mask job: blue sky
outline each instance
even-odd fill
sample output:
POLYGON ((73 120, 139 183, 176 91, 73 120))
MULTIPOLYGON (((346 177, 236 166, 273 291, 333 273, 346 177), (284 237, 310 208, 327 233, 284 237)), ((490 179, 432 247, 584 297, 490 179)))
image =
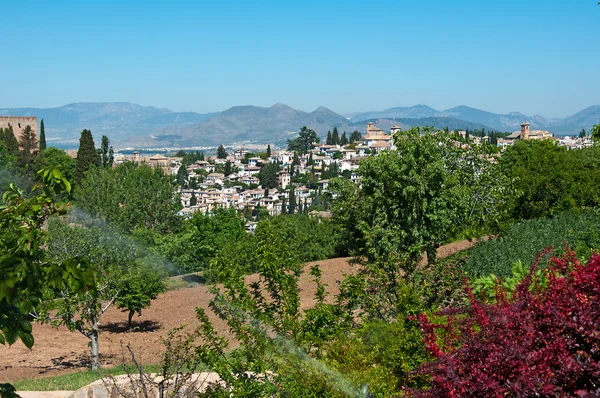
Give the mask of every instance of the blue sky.
POLYGON ((425 104, 440 110, 464 104, 495 112, 517 111, 559 118, 600 102, 600 8, 595 0, 488 0, 302 1, 122 1, 0 0, 0 50, 0 107, 52 107, 79 101, 126 101, 184 111, 209 112, 247 104, 266 106, 281 102, 310 112, 321 104, 341 113, 425 104))

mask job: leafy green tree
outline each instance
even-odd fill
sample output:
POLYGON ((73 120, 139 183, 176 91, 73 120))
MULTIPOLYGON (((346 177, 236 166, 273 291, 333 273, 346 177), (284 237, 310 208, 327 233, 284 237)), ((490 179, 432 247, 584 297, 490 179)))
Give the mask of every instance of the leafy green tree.
MULTIPOLYGON (((47 234, 43 227, 51 215, 65 212, 64 208, 56 205, 55 197, 64 190, 69 191, 71 186, 56 169, 41 169, 39 175, 42 183, 35 185, 27 200, 21 192, 13 183, 3 196, 0 210, 0 344, 13 345, 19 338, 28 349, 34 345, 34 338, 32 334, 31 315, 40 305, 45 291, 67 284, 74 289, 87 289, 90 275, 80 269, 76 261, 61 259, 60 265, 49 260, 45 247, 47 234)), ((0 383, 0 394, 8 396, 16 396, 14 386, 0 383)))
POLYGON ((39 150, 40 152, 44 151, 47 147, 45 133, 45 128, 44 121, 42 118, 40 125, 40 131, 39 146, 39 150))
POLYGON ((318 143, 319 140, 315 131, 304 126, 303 126, 299 133, 299 137, 292 140, 287 141, 289 151, 297 152, 302 155, 308 153, 313 143, 318 143))
POLYGON ((28 165, 32 163, 34 159, 38 152, 38 140, 36 134, 28 124, 24 129, 20 137, 19 142, 19 146, 21 149, 21 161, 23 165, 28 165))
POLYGON ((219 146, 217 149, 217 158, 222 159, 226 159, 228 154, 227 153, 225 148, 223 145, 219 145, 219 146))
POLYGON ((158 295, 166 290, 166 285, 164 275, 152 268, 144 265, 135 265, 128 269, 127 275, 116 285, 119 293, 115 301, 116 306, 123 311, 128 313, 128 320, 127 324, 130 331, 133 327, 133 316, 137 313, 140 317, 142 314, 142 310, 150 306, 152 300, 156 299, 158 295))
POLYGON ((93 166, 98 166, 101 164, 101 160, 96 150, 92 134, 90 130, 84 129, 81 134, 79 148, 77 154, 75 181, 78 183, 83 180, 85 172, 93 166))
POLYGON ((594 125, 590 132, 590 135, 595 144, 596 144, 600 143, 600 124, 595 124, 597 125, 594 125))
POLYGON ((101 160, 101 165, 105 168, 109 168, 113 166, 114 158, 114 151, 112 146, 110 146, 110 142, 107 136, 103 135, 101 141, 101 147, 99 151, 101 160))
POLYGON ((93 288, 85 291, 71 289, 67 284, 54 291, 60 299, 57 303, 54 299, 55 295, 48 296, 50 308, 56 307, 56 311, 44 311, 41 318, 55 326, 65 325, 72 331, 78 331, 89 339, 92 359, 91 364, 92 369, 97 369, 99 365, 99 342, 100 332, 99 325, 101 317, 115 302, 120 307, 130 312, 129 320, 134 312, 139 312, 150 303, 151 299, 164 289, 164 273, 159 269, 141 263, 141 251, 130 241, 112 227, 70 226, 65 220, 51 220, 49 227, 50 240, 48 246, 49 256, 56 260, 63 258, 76 258, 83 269, 93 274, 93 288))
POLYGON ((90 216, 99 218, 107 221, 126 232, 130 232, 137 228, 146 228, 159 232, 165 232, 177 230, 180 224, 180 220, 177 214, 181 207, 180 201, 176 191, 176 187, 172 182, 170 176, 165 176, 161 169, 153 169, 146 164, 138 165, 128 162, 120 165, 114 169, 94 168, 87 173, 85 178, 76 188, 74 193, 78 206, 90 216))
POLYGON ((351 133, 349 140, 350 143, 353 143, 357 141, 361 141, 362 140, 362 136, 360 132, 356 130, 355 131, 351 133))
POLYGON ((278 163, 271 162, 264 165, 261 169, 258 176, 260 183, 263 188, 270 188, 268 189, 274 188, 278 186, 278 173, 281 169, 278 163))
POLYGON ((472 203, 469 199, 479 187, 475 177, 486 168, 493 166, 488 162, 475 162, 478 154, 470 154, 455 146, 450 134, 437 131, 421 135, 416 128, 394 138, 397 150, 384 152, 375 157, 370 157, 361 162, 358 172, 362 177, 360 189, 350 190, 344 182, 345 189, 334 203, 334 214, 343 219, 342 226, 353 228, 347 222, 351 216, 355 218, 352 236, 359 241, 358 252, 372 263, 393 267, 401 267, 407 278, 411 276, 419 259, 425 251, 430 262, 434 261, 436 248, 460 234, 471 223, 470 214, 478 211, 478 206, 491 206, 487 201, 472 203))
POLYGON ((518 219, 528 219, 551 216, 566 211, 586 206, 594 206, 599 203, 600 197, 596 192, 600 189, 600 181, 598 177, 600 170, 600 164, 594 159, 598 152, 596 147, 574 151, 567 151, 565 147, 560 147, 550 140, 529 140, 517 142, 506 150, 500 160, 500 166, 505 175, 515 180, 517 187, 521 193, 517 200, 514 217, 518 219), (555 167, 558 163, 562 167, 555 167))
POLYGON ((225 165, 224 166, 224 174, 226 177, 232 174, 233 172, 232 164, 230 161, 226 161, 225 165))
POLYGON ((64 151, 52 146, 42 151, 35 161, 36 166, 38 169, 43 167, 58 168, 66 179, 69 181, 73 181, 75 176, 76 162, 71 156, 67 155, 64 151))

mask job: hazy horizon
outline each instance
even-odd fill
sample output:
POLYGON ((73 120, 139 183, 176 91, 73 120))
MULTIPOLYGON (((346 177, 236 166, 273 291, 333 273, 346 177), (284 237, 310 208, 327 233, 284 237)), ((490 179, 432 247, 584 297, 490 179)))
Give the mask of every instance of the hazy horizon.
POLYGON ((266 1, 255 4, 234 1, 226 4, 177 1, 169 4, 153 1, 123 4, 114 0, 95 4, 37 1, 0 4, 0 12, 7 17, 0 45, 10 57, 0 64, 0 74, 4 77, 0 106, 4 108, 50 108, 78 102, 128 102, 185 112, 213 113, 240 105, 270 106, 278 102, 309 112, 321 105, 342 114, 424 104, 442 111, 462 104, 495 113, 521 112, 529 116, 538 114, 548 118, 562 118, 599 103, 600 79, 597 75, 599 33, 595 28, 600 12, 597 1, 508 1, 490 4, 466 0, 449 3, 438 0, 417 1, 335 2, 308 1, 289 3, 266 1))

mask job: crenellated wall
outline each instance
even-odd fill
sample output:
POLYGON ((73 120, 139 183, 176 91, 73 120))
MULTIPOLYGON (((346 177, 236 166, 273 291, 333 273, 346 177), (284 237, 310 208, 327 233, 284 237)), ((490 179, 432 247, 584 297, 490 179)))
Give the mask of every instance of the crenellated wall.
POLYGON ((37 117, 27 116, 0 116, 0 128, 4 129, 9 127, 9 125, 12 126, 15 137, 19 139, 23 131, 28 124, 31 128, 39 138, 37 117))

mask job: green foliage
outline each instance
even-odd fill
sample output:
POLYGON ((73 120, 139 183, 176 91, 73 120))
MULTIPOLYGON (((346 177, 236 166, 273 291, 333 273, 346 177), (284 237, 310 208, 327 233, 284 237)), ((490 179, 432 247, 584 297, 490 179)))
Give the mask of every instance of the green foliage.
POLYGON ((282 169, 278 163, 271 162, 264 165, 261 169, 258 174, 258 178, 262 187, 271 189, 276 187, 279 185, 278 180, 278 172, 282 169))
POLYGON ((328 220, 320 219, 301 214, 294 215, 280 215, 259 223, 257 227, 257 231, 266 233, 277 234, 283 239, 292 252, 296 253, 300 261, 305 262, 321 260, 344 254, 338 247, 341 245, 339 231, 333 223, 328 220))
POLYGON ((465 276, 463 269, 465 263, 469 257, 467 252, 463 251, 444 259, 439 260, 434 264, 427 265, 424 269, 417 270, 416 281, 415 285, 417 286, 425 308, 443 309, 462 306, 465 302, 466 298, 465 286, 464 282, 465 276))
POLYGON ((223 145, 219 145, 219 146, 217 149, 217 158, 222 159, 226 159, 228 154, 227 153, 225 148, 223 145))
POLYGON ((46 150, 47 147, 45 133, 45 129, 44 120, 42 119, 40 123, 40 132, 39 147, 39 151, 41 152, 45 150, 46 150))
POLYGON ((37 137, 35 133, 29 124, 24 129, 20 137, 19 142, 19 146, 21 149, 21 163, 24 165, 28 165, 32 163, 34 159, 38 152, 38 141, 37 137))
POLYGON ((93 165, 98 166, 101 164, 101 159, 96 150, 91 131, 84 129, 81 134, 79 148, 77 153, 77 157, 75 181, 78 183, 83 180, 86 171, 90 169, 93 165))
POLYGON ((347 182, 333 182, 331 188, 336 198, 333 208, 334 216, 349 231, 350 245, 371 262, 388 263, 401 263, 407 276, 411 276, 418 261, 425 250, 431 263, 435 260, 435 248, 459 236, 469 233, 482 225, 486 228, 499 224, 508 213, 504 208, 512 190, 509 180, 496 177, 492 164, 478 156, 480 147, 468 151, 456 146, 450 135, 440 132, 426 132, 422 136, 416 128, 395 136, 396 151, 385 151, 377 156, 364 159, 361 163, 358 171, 362 178, 360 188, 354 188, 347 182))
POLYGON ((110 146, 110 142, 107 136, 103 135, 101 141, 101 146, 99 150, 99 154, 101 159, 101 165, 105 168, 109 168, 113 166, 114 158, 114 151, 112 146, 110 146))
POLYGON ((91 274, 90 289, 74 289, 66 283, 52 290, 52 294, 47 297, 49 306, 41 314, 42 320, 50 322, 55 326, 64 325, 72 331, 77 331, 90 339, 92 358, 92 369, 99 367, 99 320, 106 310, 114 303, 129 312, 129 326, 134 313, 140 312, 165 288, 163 271, 151 265, 143 259, 143 251, 113 228, 106 226, 101 227, 93 226, 86 227, 70 226, 67 222, 56 219, 51 221, 49 228, 50 239, 48 245, 48 252, 50 257, 57 260, 67 258, 74 259, 81 269, 91 274), (49 309, 57 310, 51 317, 49 309), (61 300, 55 301, 56 295, 61 300))
POLYGON ((3 139, 10 153, 14 156, 18 156, 20 155, 19 148, 19 144, 14 134, 14 132, 12 126, 7 127, 4 131, 3 139))
POLYGON ((181 206, 176 190, 169 176, 164 175, 160 169, 153 169, 147 165, 138 165, 131 163, 125 163, 113 169, 94 168, 87 173, 85 179, 76 187, 75 196, 78 206, 90 216, 104 220, 126 232, 130 232, 137 228, 146 228, 162 233, 179 229, 180 222, 177 213, 181 206))
POLYGON ((513 216, 517 219, 530 219, 551 216, 565 211, 597 206, 600 201, 600 148, 592 148, 570 151, 558 146, 552 140, 529 141, 520 141, 509 147, 501 157, 500 166, 505 175, 516 181, 516 187, 522 194, 518 196, 513 216))
POLYGON ((49 167, 52 168, 58 168, 66 179, 69 181, 74 181, 76 166, 76 161, 71 156, 67 155, 64 151, 52 146, 40 152, 39 156, 36 158, 35 163, 37 168, 49 167))
POLYGON ((315 131, 304 126, 301 129, 297 138, 287 141, 288 150, 293 152, 297 152, 302 155, 308 153, 313 143, 318 143, 319 140, 315 131))
POLYGON ((553 247, 559 250, 566 244, 573 248, 578 256, 583 257, 589 256, 593 249, 600 247, 600 216, 597 211, 589 210, 581 213, 567 212, 548 219, 542 219, 523 221, 512 226, 506 235, 494 240, 480 242, 472 251, 464 266, 465 270, 471 278, 493 275, 503 278, 512 276, 513 265, 518 262, 529 264, 533 261, 537 254, 548 247, 553 247))
POLYGON ((219 208, 208 214, 198 212, 190 219, 184 222, 183 231, 175 234, 150 233, 146 231, 136 231, 136 235, 155 246, 154 251, 168 258, 177 268, 179 273, 186 273, 207 270, 212 259, 216 257, 219 252, 227 252, 233 250, 232 255, 239 253, 241 257, 247 250, 234 251, 246 246, 251 238, 246 232, 244 217, 231 208, 219 208))
POLYGON ((86 274, 79 271, 76 264, 61 261, 61 266, 49 259, 44 248, 46 241, 46 233, 42 227, 51 214, 64 213, 65 209, 56 205, 54 198, 64 190, 69 191, 70 185, 57 169, 42 169, 39 174, 42 182, 35 186, 28 199, 24 198, 23 194, 13 183, 3 196, 0 208, 0 344, 13 344, 18 338, 30 349, 34 342, 29 314, 39 305, 46 289, 55 287, 64 283, 76 288, 81 288, 89 279, 86 274))
POLYGON ((156 299, 158 295, 166 290, 166 286, 164 274, 149 266, 140 264, 132 264, 127 270, 127 275, 118 282, 117 287, 119 293, 115 302, 116 306, 123 311, 128 313, 128 328, 132 329, 132 318, 136 312, 141 317, 143 309, 149 307, 152 300, 156 299))

